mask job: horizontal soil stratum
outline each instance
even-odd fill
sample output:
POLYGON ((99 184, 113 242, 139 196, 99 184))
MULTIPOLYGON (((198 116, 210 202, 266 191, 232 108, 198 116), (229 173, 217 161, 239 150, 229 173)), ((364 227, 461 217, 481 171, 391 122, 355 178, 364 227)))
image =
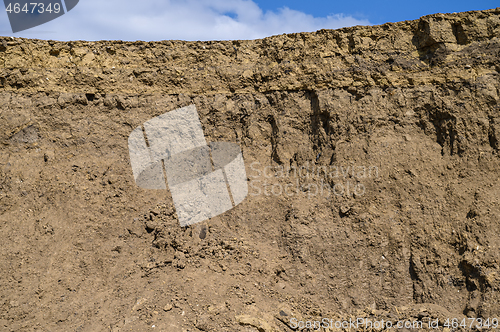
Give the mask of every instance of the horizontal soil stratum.
POLYGON ((401 321, 400 331, 475 331, 483 324, 492 329, 500 321, 500 8, 490 10, 425 16, 418 20, 373 26, 281 35, 253 41, 65 42, 0 37, 0 331, 233 331, 257 332, 313 330, 314 321, 323 322, 318 331, 381 331, 401 321), (127 140, 133 130, 157 115, 195 104, 207 142, 233 142, 241 148, 248 179, 248 196, 237 206, 206 221, 181 228, 170 191, 142 189, 134 183, 127 140), (349 320, 367 323, 347 327, 349 320))

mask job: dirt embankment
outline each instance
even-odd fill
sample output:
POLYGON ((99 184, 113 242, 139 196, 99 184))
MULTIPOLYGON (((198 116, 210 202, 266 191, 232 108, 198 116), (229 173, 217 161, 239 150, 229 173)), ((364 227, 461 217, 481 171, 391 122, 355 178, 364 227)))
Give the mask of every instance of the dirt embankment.
POLYGON ((303 320, 365 318, 373 321, 438 320, 442 329, 447 318, 500 318, 500 158, 500 9, 486 11, 427 16, 415 21, 277 36, 254 41, 66 42, 0 38, 0 330, 15 331, 291 331, 291 319, 303 320), (195 103, 207 141, 228 141, 240 144, 249 180, 249 194, 243 202, 230 211, 195 226, 180 228, 169 191, 141 189, 134 183, 126 140, 133 129, 157 115, 195 103))

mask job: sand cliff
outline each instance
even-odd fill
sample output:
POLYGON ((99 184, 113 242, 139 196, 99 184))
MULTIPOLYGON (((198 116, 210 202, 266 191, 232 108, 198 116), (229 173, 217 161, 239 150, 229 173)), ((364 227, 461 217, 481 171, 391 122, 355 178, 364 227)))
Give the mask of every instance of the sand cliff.
POLYGON ((432 15, 413 21, 275 36, 253 41, 161 42, 83 41, 62 42, 0 37, 0 309, 0 326, 7 331, 290 331, 290 320, 350 319, 439 321, 442 326, 448 318, 500 318, 500 157, 500 8, 485 11, 432 15), (249 181, 249 194, 243 202, 230 211, 202 223, 181 229, 169 191, 141 189, 134 183, 126 140, 133 129, 157 115, 195 103, 207 141, 226 141, 240 144, 249 181))

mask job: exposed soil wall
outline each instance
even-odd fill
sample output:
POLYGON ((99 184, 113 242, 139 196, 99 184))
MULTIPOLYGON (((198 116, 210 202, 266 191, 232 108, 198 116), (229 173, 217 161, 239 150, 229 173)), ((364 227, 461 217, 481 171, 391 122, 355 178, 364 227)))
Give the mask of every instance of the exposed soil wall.
POLYGON ((500 318, 500 155, 500 8, 487 11, 427 16, 415 21, 276 36, 254 41, 69 42, 0 38, 0 330, 13 331, 291 331, 291 319, 304 320, 364 318, 374 320, 439 320, 442 329, 447 318, 500 318), (126 139, 132 130, 153 117, 195 103, 207 141, 228 141, 241 145, 249 182, 249 196, 234 209, 202 223, 180 228, 169 190, 145 190, 134 184, 126 139))

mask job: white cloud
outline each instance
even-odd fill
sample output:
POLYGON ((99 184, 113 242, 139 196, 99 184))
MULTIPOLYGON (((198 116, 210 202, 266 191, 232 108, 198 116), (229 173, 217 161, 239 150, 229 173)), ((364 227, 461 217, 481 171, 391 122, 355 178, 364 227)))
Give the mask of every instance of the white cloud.
POLYGON ((273 11, 263 12, 256 3, 250 0, 150 0, 141 1, 119 0, 81 0, 75 8, 64 16, 42 25, 16 34, 8 33, 10 29, 5 11, 5 20, 0 17, 0 30, 2 35, 10 35, 20 37, 60 40, 167 40, 171 39, 188 40, 219 40, 254 39, 284 33, 314 31, 321 29, 332 29, 356 25, 369 25, 369 21, 356 19, 341 14, 324 17, 315 17, 286 7, 273 11))

